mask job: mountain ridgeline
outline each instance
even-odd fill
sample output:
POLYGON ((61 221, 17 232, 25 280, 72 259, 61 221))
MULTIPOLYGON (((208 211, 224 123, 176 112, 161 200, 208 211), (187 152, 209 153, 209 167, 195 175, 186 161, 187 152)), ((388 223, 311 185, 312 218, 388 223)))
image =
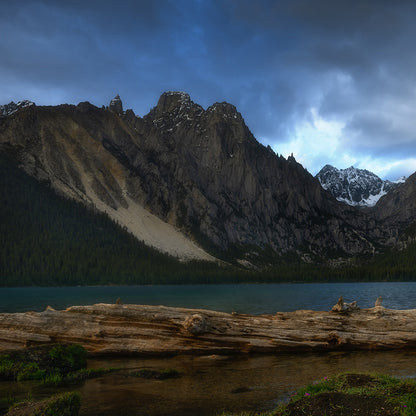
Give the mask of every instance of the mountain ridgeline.
POLYGON ((18 108, 9 105, 9 113, 2 107, 0 113, 0 152, 37 180, 46 183, 60 194, 106 214, 139 239, 158 250, 185 260, 223 261, 244 267, 264 269, 280 263, 285 259, 295 259, 301 263, 332 264, 359 256, 371 257, 393 247, 406 247, 413 242, 412 225, 416 222, 415 174, 385 197, 373 208, 363 211, 338 201, 292 157, 286 159, 258 142, 247 127, 241 115, 232 104, 217 103, 205 109, 192 101, 187 93, 167 92, 160 97, 156 107, 143 117, 136 116, 132 110, 124 111, 119 96, 112 100, 109 107, 98 108, 85 101, 77 105, 41 106, 26 103, 18 108))
POLYGON ((374 206, 380 198, 396 188, 405 181, 403 178, 395 182, 380 179, 377 175, 364 169, 359 169, 352 167, 345 169, 338 169, 329 165, 325 165, 316 176, 324 189, 329 191, 337 200, 344 202, 350 205, 365 207, 374 206))

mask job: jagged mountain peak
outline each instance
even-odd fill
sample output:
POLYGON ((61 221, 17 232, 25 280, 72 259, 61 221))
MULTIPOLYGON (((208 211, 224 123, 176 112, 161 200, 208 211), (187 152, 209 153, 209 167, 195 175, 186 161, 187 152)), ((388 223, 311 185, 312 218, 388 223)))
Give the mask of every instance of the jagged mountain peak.
POLYGON ((195 105, 188 94, 184 92, 176 91, 169 91, 163 93, 160 97, 157 106, 155 108, 158 114, 169 113, 173 111, 177 111, 182 112, 190 110, 193 105, 195 105))
POLYGON ((200 115, 205 114, 208 116, 212 114, 218 114, 224 118, 230 119, 228 118, 242 119, 241 115, 237 110, 235 106, 227 102, 217 102, 208 107, 206 111, 198 104, 192 101, 189 94, 181 91, 166 91, 160 97, 157 105, 150 113, 152 116, 161 115, 168 113, 169 115, 174 114, 183 114, 191 112, 196 112, 200 115))
POLYGON ((335 167, 331 165, 327 164, 321 169, 320 173, 321 172, 323 172, 335 170, 337 171, 339 170, 335 167))
POLYGON ((238 112, 235 106, 234 105, 227 102, 217 102, 207 108, 207 112, 215 112, 228 113, 237 114, 238 112))
POLYGON ((163 97, 170 97, 174 99, 178 100, 182 103, 191 103, 191 99, 189 94, 185 92, 181 91, 166 91, 160 96, 163 97))
MULTIPOLYGON (((40 179, 49 181, 58 191, 73 198, 92 204, 110 215, 136 235, 141 236, 146 228, 140 225, 144 217, 158 227, 162 222, 174 228, 168 234, 179 230, 193 241, 220 253, 227 252, 249 261, 256 261, 251 247, 257 247, 258 252, 270 249, 279 256, 291 252, 318 256, 342 252, 348 255, 374 252, 374 237, 380 245, 389 237, 388 233, 376 228, 374 221, 369 221, 367 215, 336 202, 302 166, 291 156, 287 160, 275 154, 256 140, 233 104, 215 103, 206 110, 193 102, 188 94, 170 91, 162 94, 157 105, 146 115, 141 118, 127 112, 119 115, 86 105, 34 108, 32 117, 14 117, 0 121, 0 150, 14 155, 27 172, 40 179)), ((201 258, 199 250, 182 242, 183 250, 176 239, 171 241, 159 234, 149 242, 153 245, 163 242, 166 250, 181 248, 183 257, 189 258, 188 251, 192 251, 194 258, 201 258)), ((206 252, 202 258, 209 258, 206 252)))
POLYGON ((352 166, 345 169, 338 169, 330 165, 325 165, 316 176, 324 189, 328 191, 338 200, 353 206, 374 206, 382 196, 399 185, 399 182, 384 181, 375 174, 365 169, 359 169, 352 166))
MULTIPOLYGON (((252 139, 252 135, 248 130, 241 115, 237 110, 235 106, 226 102, 215 103, 206 109, 191 100, 189 94, 177 91, 169 91, 163 93, 160 97, 157 105, 143 118, 164 133, 165 137, 170 140, 176 138, 182 140, 186 136, 192 135, 197 132, 204 136, 204 141, 211 142, 213 137, 222 136, 225 141, 230 142, 236 141, 239 142, 246 140, 247 138, 252 139)), ((230 150, 230 155, 234 152, 230 150)))
POLYGON ((114 112, 115 113, 120 115, 123 114, 123 105, 120 97, 118 94, 110 101, 109 110, 114 112))
POLYGON ((6 117, 11 115, 15 113, 21 109, 24 108, 35 105, 35 103, 31 101, 27 100, 22 100, 24 101, 19 101, 15 104, 13 101, 8 104, 4 105, 0 105, 0 117, 6 117))
POLYGON ((217 102, 207 108, 206 113, 208 116, 227 121, 237 121, 240 123, 244 121, 241 115, 237 110, 235 106, 227 102, 217 102))

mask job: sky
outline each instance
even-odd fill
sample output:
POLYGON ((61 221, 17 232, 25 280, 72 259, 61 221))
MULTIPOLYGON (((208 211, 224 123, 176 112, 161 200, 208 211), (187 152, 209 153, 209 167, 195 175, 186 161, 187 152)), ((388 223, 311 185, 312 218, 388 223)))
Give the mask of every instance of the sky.
POLYGON ((125 109, 131 108, 140 116, 147 114, 164 91, 183 91, 189 93, 192 100, 206 108, 216 102, 226 101, 235 105, 257 140, 285 157, 291 154, 314 176, 326 163, 341 168, 353 166, 370 170, 384 179, 395 180, 416 171, 416 2, 412 0, 210 0, 24 0, 12 1, 0 0, 0 104, 27 99, 41 106, 88 101, 98 106, 107 105, 115 95, 120 94, 125 109))

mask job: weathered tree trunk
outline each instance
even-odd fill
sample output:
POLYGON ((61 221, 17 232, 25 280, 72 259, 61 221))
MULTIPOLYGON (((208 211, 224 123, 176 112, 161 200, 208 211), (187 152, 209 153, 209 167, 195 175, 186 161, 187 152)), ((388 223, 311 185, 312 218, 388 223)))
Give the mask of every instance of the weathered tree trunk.
POLYGON ((306 311, 299 311, 260 316, 158 306, 96 304, 91 306, 75 306, 59 312, 49 308, 43 312, 0 314, 0 351, 23 348, 34 345, 60 342, 81 344, 92 354, 140 354, 144 355, 203 354, 228 354, 258 352, 275 353, 290 351, 320 351, 366 349, 400 349, 416 347, 416 310, 391 310, 379 306, 347 313, 306 311))

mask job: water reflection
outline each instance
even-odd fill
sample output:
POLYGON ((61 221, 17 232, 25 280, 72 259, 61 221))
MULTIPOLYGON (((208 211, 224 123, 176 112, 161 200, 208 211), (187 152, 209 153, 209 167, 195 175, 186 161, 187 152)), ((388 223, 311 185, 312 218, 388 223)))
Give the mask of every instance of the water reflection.
POLYGON ((279 401, 287 399, 291 393, 304 384, 344 371, 367 371, 380 372, 401 377, 416 377, 416 355, 412 352, 353 352, 345 353, 310 354, 243 357, 219 357, 215 356, 201 357, 184 356, 167 359, 94 360, 90 362, 90 367, 122 367, 128 369, 150 368, 160 370, 167 368, 174 368, 180 371, 182 375, 179 379, 159 380, 147 380, 126 376, 126 372, 87 381, 81 389, 83 397, 81 415, 109 415, 186 416, 190 415, 211 416, 225 411, 260 411, 273 409, 279 401))

